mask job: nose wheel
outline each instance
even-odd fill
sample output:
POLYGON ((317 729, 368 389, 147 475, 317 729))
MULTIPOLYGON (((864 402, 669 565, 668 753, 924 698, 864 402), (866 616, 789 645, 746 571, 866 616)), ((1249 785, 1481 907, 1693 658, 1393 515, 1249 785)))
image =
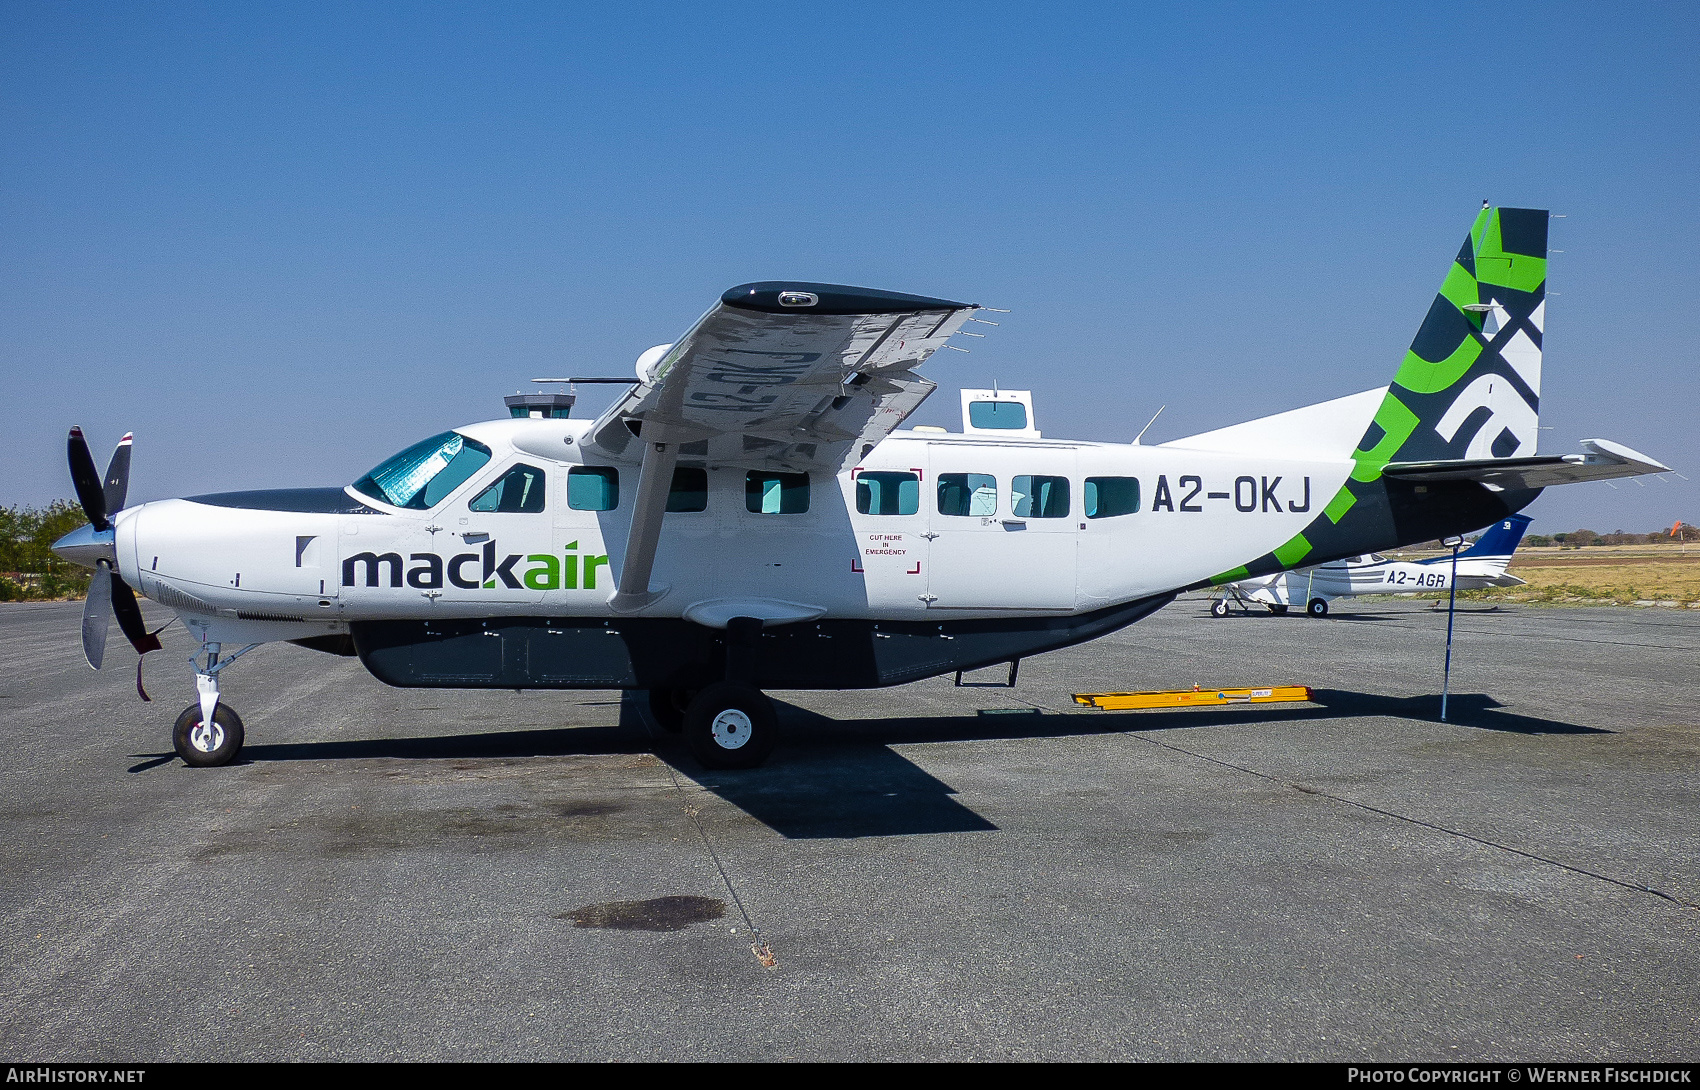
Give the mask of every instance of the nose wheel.
POLYGON ((239 715, 225 703, 216 705, 210 724, 203 720, 202 705, 198 702, 184 709, 176 721, 173 733, 174 748, 185 763, 197 767, 211 767, 227 764, 239 754, 245 739, 244 727, 239 715))
POLYGON ((691 699, 683 718, 683 731, 690 750, 700 763, 710 769, 745 769, 759 766, 771 752, 776 741, 777 723, 771 701, 755 687, 733 682, 720 682, 705 688, 691 699))

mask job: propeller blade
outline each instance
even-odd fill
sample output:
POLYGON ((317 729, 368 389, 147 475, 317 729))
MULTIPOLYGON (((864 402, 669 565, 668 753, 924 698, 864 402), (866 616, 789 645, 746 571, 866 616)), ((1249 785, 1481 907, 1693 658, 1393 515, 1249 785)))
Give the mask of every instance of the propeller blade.
POLYGON ((86 659, 91 667, 96 670, 101 669, 110 624, 113 614, 113 576, 102 562, 91 577, 82 618, 82 641, 86 659))
POLYGON ((72 480, 80 502, 90 522, 97 531, 104 531, 112 526, 106 515, 105 497, 100 476, 80 428, 72 427, 68 439, 68 455, 72 480))
POLYGON ((110 574, 112 610, 117 618, 121 630, 139 655, 162 648, 157 635, 148 632, 134 592, 117 573, 110 574))
POLYGON ((103 487, 105 511, 109 516, 123 510, 126 501, 133 439, 133 433, 126 433, 117 445, 109 462, 103 487))

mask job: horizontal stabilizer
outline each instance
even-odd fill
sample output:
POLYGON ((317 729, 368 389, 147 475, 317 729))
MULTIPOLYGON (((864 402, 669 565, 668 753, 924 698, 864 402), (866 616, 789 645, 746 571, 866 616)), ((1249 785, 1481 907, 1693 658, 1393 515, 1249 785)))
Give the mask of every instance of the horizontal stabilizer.
POLYGON ((1590 439, 1581 443, 1587 453, 1567 455, 1388 463, 1381 471, 1384 477, 1415 482, 1474 481, 1499 490, 1537 489, 1558 485, 1670 472, 1669 468, 1630 448, 1604 440, 1590 439))

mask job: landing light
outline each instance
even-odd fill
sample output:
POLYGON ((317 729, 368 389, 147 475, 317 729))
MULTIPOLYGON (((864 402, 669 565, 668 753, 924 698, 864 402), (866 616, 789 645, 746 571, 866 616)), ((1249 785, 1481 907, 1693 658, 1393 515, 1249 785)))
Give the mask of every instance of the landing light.
POLYGON ((790 307, 804 307, 816 305, 819 301, 818 296, 812 293, 797 291, 781 291, 778 297, 780 305, 790 307))

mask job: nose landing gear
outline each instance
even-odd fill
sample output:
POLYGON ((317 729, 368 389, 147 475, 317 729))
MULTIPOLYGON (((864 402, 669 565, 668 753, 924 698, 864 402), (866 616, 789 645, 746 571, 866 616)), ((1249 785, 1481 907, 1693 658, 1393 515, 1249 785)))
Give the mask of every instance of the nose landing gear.
POLYGON ((190 659, 195 668, 199 700, 179 714, 173 732, 173 748, 186 764, 196 767, 212 767, 226 764, 235 759, 244 744, 245 732, 241 718, 232 708, 221 703, 218 676, 223 670, 259 644, 250 644, 227 658, 220 659, 221 644, 207 641, 190 659))

